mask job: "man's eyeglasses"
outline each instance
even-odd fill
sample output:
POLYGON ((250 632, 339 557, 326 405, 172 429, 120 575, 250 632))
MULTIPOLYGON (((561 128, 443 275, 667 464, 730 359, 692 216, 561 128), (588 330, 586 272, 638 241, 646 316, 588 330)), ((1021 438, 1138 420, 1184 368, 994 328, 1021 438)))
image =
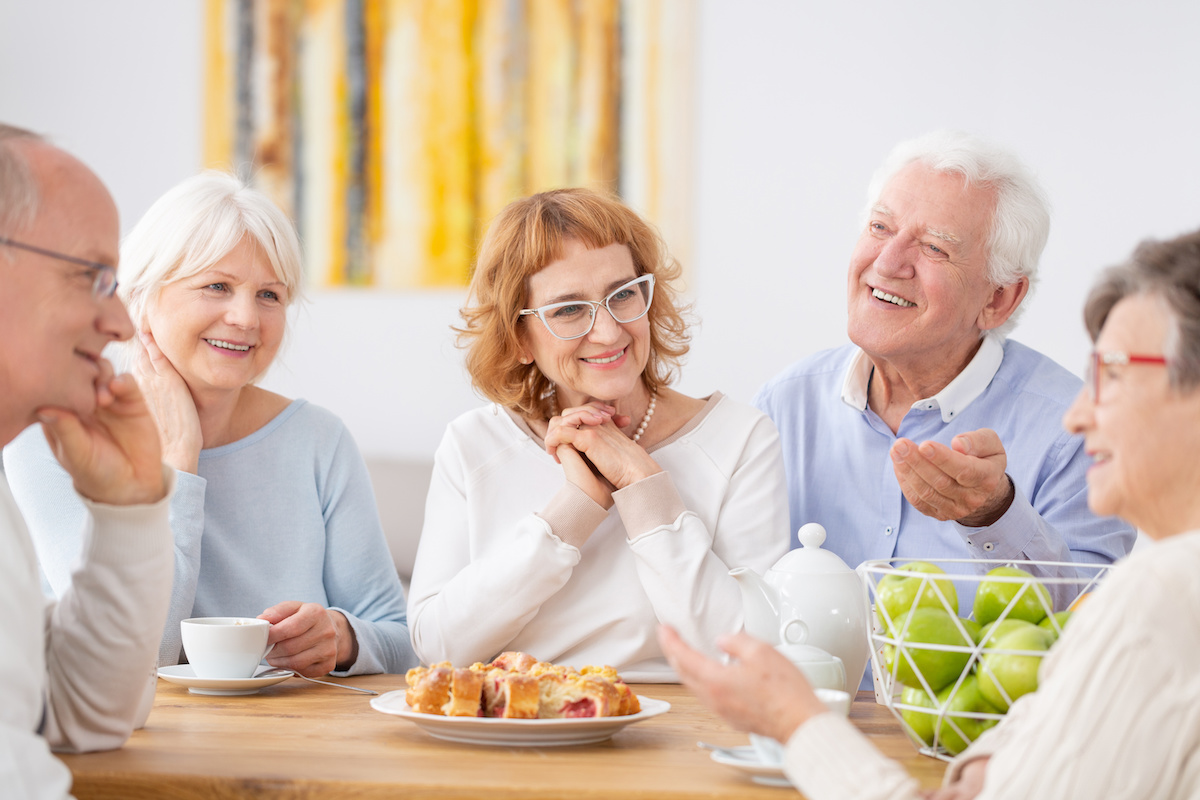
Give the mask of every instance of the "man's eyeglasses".
POLYGON ((0 237, 0 245, 6 245, 85 267, 93 271, 92 286, 93 296, 97 298, 110 298, 115 294, 118 285, 116 270, 110 265, 104 264, 83 259, 15 241, 4 237, 0 237))
POLYGON ((1118 352, 1108 352, 1092 351, 1088 363, 1085 376, 1085 381, 1093 404, 1099 404, 1102 368, 1107 366, 1137 364, 1160 365, 1164 366, 1169 363, 1164 356, 1141 355, 1118 352))
POLYGON ((596 315, 601 307, 605 308, 617 323, 635 322, 647 313, 653 301, 654 275, 646 274, 624 284, 613 291, 601 301, 576 300, 545 305, 535 309, 520 310, 520 316, 535 315, 539 317, 549 332, 557 338, 564 340, 571 340, 585 336, 592 330, 596 315))

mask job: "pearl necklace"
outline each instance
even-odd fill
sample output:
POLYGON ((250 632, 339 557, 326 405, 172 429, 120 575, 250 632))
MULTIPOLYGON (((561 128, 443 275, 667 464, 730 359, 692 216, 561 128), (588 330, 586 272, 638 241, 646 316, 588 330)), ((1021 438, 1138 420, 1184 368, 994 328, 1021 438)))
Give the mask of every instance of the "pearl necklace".
MULTIPOLYGON (((637 443, 644 434, 650 423, 651 419, 655 412, 658 393, 657 387, 651 393, 649 405, 635 432, 631 438, 633 442, 637 443)), ((551 398, 551 417, 558 416, 559 412, 557 401, 557 395, 555 391, 551 398)))
POLYGON ((633 442, 637 443, 645 432, 655 411, 658 393, 657 388, 652 391, 649 405, 636 431, 632 437, 633 442))

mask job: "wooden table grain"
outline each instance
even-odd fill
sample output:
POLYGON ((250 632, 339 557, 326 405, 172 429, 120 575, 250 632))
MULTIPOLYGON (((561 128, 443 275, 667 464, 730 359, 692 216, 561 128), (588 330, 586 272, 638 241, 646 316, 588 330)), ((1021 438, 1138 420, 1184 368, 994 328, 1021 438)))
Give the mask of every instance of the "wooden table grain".
MULTIPOLYGON (((759 786, 738 770, 715 763, 695 742, 701 740, 732 747, 748 740, 706 709, 681 685, 635 685, 637 693, 672 703, 666 714, 629 726, 604 743, 569 747, 494 747, 449 743, 431 737, 410 721, 372 710, 367 695, 292 679, 243 697, 198 696, 160 680, 154 709, 145 728, 135 733, 121 750, 61 757, 74 774, 74 793, 79 799, 130 800, 171 797, 184 800, 250 798, 487 798, 491 800, 532 800, 609 798, 798 798, 792 790, 759 786)), ((892 716, 867 693, 859 693, 850 718, 886 754, 901 761, 925 788, 939 785, 945 764, 917 753, 892 716)), ((383 692, 404 688, 403 676, 374 674, 341 681, 383 692)))

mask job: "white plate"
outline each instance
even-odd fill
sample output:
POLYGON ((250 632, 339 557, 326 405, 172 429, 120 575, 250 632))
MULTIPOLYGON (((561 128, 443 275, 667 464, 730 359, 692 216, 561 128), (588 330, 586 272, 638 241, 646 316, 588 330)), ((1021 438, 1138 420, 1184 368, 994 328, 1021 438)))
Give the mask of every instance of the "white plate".
POLYGON ((264 665, 259 666, 255 673, 271 671, 271 676, 239 679, 201 678, 196 677, 192 664, 182 664, 158 668, 158 676, 169 682, 187 687, 190 693, 204 695, 233 696, 254 694, 260 689, 289 679, 295 674, 289 670, 280 670, 264 665))
POLYGON ((371 706, 382 713, 399 716, 412 721, 430 735, 443 740, 472 744, 512 746, 553 746, 587 744, 604 741, 626 726, 665 713, 670 707, 669 702, 638 696, 642 711, 636 714, 623 716, 561 719, 515 719, 472 717, 450 717, 427 714, 412 710, 405 700, 405 690, 396 690, 370 700, 371 706))
POLYGON ((764 785, 784 787, 791 786, 784 772, 781 764, 770 764, 762 762, 753 746, 742 746, 722 749, 711 753, 712 760, 718 763, 736 768, 750 775, 753 781, 764 785))

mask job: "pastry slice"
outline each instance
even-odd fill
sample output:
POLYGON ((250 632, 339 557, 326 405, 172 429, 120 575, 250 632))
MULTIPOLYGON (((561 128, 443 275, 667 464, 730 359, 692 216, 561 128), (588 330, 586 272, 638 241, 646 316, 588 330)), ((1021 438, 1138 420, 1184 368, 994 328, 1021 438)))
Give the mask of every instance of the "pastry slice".
POLYGON ((641 709, 637 696, 619 676, 615 668, 610 666, 585 666, 580 673, 584 675, 593 675, 608 680, 618 692, 619 698, 619 705, 616 715, 621 716, 639 713, 641 709))
POLYGON ((483 703, 485 716, 494 717, 529 719, 537 718, 539 707, 538 680, 530 676, 494 668, 486 674, 483 684, 483 703))
POLYGON ((544 674, 539 679, 539 706, 538 717, 546 719, 616 716, 620 707, 620 695, 612 683, 598 676, 544 674))
POLYGON ((443 710, 450 698, 452 679, 452 672, 448 663, 436 665, 430 668, 418 667, 409 670, 406 674, 407 689, 406 700, 410 708, 418 712, 444 716, 443 710))
POLYGON ((493 660, 490 665, 492 668, 523 673, 527 672, 538 661, 532 656, 523 652, 511 651, 507 651, 502 653, 493 660))
POLYGON ((442 713, 447 716, 461 716, 474 717, 483 716, 482 694, 485 675, 477 670, 469 669, 454 669, 452 672, 449 698, 442 708, 442 713))

